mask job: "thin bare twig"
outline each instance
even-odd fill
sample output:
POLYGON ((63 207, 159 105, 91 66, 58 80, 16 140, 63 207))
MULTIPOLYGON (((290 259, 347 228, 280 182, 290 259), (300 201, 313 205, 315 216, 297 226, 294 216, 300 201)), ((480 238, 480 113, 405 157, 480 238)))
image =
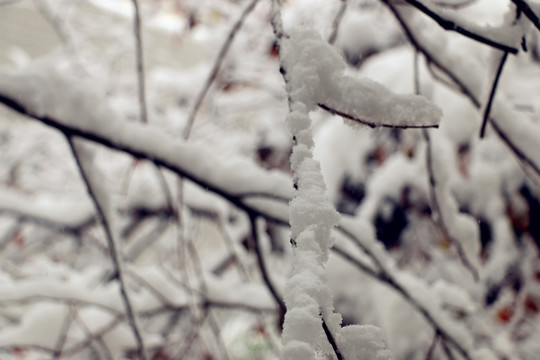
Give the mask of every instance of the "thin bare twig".
POLYGON ((475 281, 479 281, 479 275, 478 271, 469 260, 459 239, 453 238, 442 214, 439 203, 436 188, 438 186, 434 170, 432 156, 433 158, 431 140, 430 136, 425 129, 423 133, 427 145, 426 154, 426 166, 428 171, 430 187, 430 195, 432 208, 433 212, 432 217, 434 221, 447 239, 449 239, 456 248, 459 257, 464 266, 472 275, 475 281))
POLYGON ((141 121, 144 123, 148 123, 148 117, 146 97, 145 75, 144 62, 143 42, 142 35, 141 21, 140 10, 138 0, 132 0, 133 5, 134 9, 134 33, 136 49, 136 57, 138 80, 138 86, 139 108, 141 121))
POLYGON ((279 307, 280 311, 280 319, 283 319, 286 311, 286 306, 270 278, 264 257, 260 246, 259 239, 258 230, 256 222, 256 215, 248 212, 250 223, 251 229, 251 233, 253 245, 257 260, 258 266, 262 276, 263 280, 269 291, 279 307))
POLYGON ((213 333, 219 348, 220 353, 225 360, 229 360, 230 358, 227 348, 223 340, 223 338, 219 324, 211 310, 209 308, 208 322, 209 326, 213 333))
POLYGON ((346 1, 348 0, 340 0, 341 2, 340 7, 333 21, 332 26, 332 31, 328 39, 329 44, 334 44, 338 34, 340 25, 346 11, 348 2, 346 1))
MULTIPOLYGON (((445 237, 451 240, 456 247, 460 260, 472 275, 476 282, 479 280, 479 275, 477 270, 468 259, 460 241, 451 237, 449 228, 447 226, 440 209, 439 201, 436 190, 437 182, 433 166, 432 157, 433 159, 431 139, 427 129, 423 129, 423 135, 427 145, 426 154, 426 167, 428 171, 430 190, 430 196, 433 210, 433 218, 439 228, 444 233, 445 237)), ((418 51, 415 51, 414 62, 413 60, 414 70, 414 86, 416 96, 421 94, 420 86, 419 65, 419 60, 418 51)))
POLYGON ((447 343, 443 340, 442 342, 442 346, 445 354, 446 356, 449 360, 455 360, 455 358, 453 354, 452 355, 452 351, 449 347, 447 343))
POLYGON ((189 327, 189 333, 183 337, 185 339, 184 343, 185 345, 183 349, 178 353, 177 358, 179 359, 183 359, 187 358, 196 339, 198 338, 201 331, 200 330, 207 318, 209 312, 209 308, 203 308, 203 313, 198 317, 192 316, 191 323, 189 327))
POLYGON ((512 1, 520 11, 522 11, 538 30, 540 30, 540 20, 537 14, 531 8, 526 0, 512 0, 512 1))
POLYGON ((189 138, 197 113, 204 99, 216 77, 235 37, 242 26, 246 18, 260 0, 252 0, 246 7, 231 29, 225 41, 219 51, 213 66, 200 93, 198 94, 193 107, 188 117, 187 122, 183 130, 183 138, 185 139, 189 138))
POLYGON ((440 336, 439 332, 437 331, 435 331, 434 335, 433 340, 426 354, 425 360, 431 360, 433 356, 434 351, 439 340, 440 336))
POLYGON ((69 330, 73 322, 74 318, 73 309, 71 304, 68 305, 67 313, 65 316, 60 332, 60 336, 57 340, 55 347, 54 358, 58 359, 61 357, 63 349, 67 340, 69 330))
MULTIPOLYGON (((138 91, 139 113, 141 122, 145 124, 149 122, 146 92, 145 67, 144 62, 144 52, 142 28, 141 15, 140 8, 138 0, 132 0, 134 11, 134 33, 135 43, 137 83, 138 91)), ((158 167, 155 167, 155 172, 161 187, 163 190, 170 209, 174 211, 172 195, 163 173, 158 167)), ((135 167, 135 163, 131 166, 135 167)))
POLYGON ((462 27, 454 22, 443 17, 430 8, 420 1, 416 0, 404 0, 409 4, 413 6, 423 13, 431 18, 439 24, 443 29, 447 30, 454 31, 471 39, 490 46, 513 54, 518 54, 518 49, 487 38, 481 35, 462 27))
POLYGON ((506 62, 508 56, 508 52, 504 52, 500 60, 493 82, 487 104, 484 111, 482 124, 480 130, 480 138, 484 138, 485 130, 489 117, 493 101, 495 97, 496 91, 502 72, 504 66, 506 62))
POLYGON ((73 65, 83 74, 88 74, 82 62, 76 49, 75 42, 71 32, 67 28, 65 22, 52 10, 50 5, 47 0, 33 0, 34 4, 42 16, 51 26, 63 45, 67 54, 71 56, 73 65))
MULTIPOLYGON (((113 360, 113 357, 110 350, 107 346, 105 342, 102 338, 103 337, 99 337, 95 339, 98 344, 103 352, 106 359, 107 360, 113 360)), ((92 334, 90 330, 81 318, 76 314, 75 316, 75 320, 74 321, 80 326, 87 337, 92 337, 92 334)))
POLYGON ((322 324, 323 330, 338 360, 343 360, 344 358, 339 349, 337 345, 336 341, 334 337, 323 318, 322 324))
POLYGON ((113 234, 111 228, 110 220, 107 218, 105 206, 97 194, 95 187, 89 174, 90 169, 87 169, 81 158, 75 140, 72 136, 66 135, 67 141, 73 156, 77 164, 78 169, 90 196, 96 208, 98 215, 102 222, 110 251, 110 255, 113 263, 114 270, 118 277, 120 288, 121 297, 124 303, 129 322, 134 334, 138 347, 138 352, 141 360, 147 360, 143 339, 136 319, 134 310, 128 295, 126 282, 124 276, 125 276, 122 265, 120 252, 113 234))
POLYGON ((415 128, 419 128, 423 129, 428 128, 438 128, 439 126, 438 124, 428 125, 418 125, 414 124, 410 125, 401 125, 385 123, 376 123, 366 120, 357 118, 351 115, 330 107, 324 104, 318 104, 319 107, 325 110, 334 115, 338 115, 353 121, 370 127, 371 128, 375 128, 379 127, 400 129, 415 128))

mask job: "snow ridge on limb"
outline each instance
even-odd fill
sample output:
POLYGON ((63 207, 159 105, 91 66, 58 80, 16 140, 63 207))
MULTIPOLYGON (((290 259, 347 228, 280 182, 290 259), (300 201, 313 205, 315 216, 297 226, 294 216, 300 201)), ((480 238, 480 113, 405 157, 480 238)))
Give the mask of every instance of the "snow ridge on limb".
POLYGON ((289 40, 283 42, 283 68, 295 73, 288 75, 292 96, 307 106, 309 112, 317 106, 347 119, 349 124, 362 124, 371 127, 414 128, 422 128, 437 127, 442 115, 441 110, 422 96, 412 95, 397 95, 382 85, 369 79, 357 79, 344 74, 346 65, 343 59, 332 46, 321 39, 317 33, 305 30, 291 33, 289 40))
POLYGON ((88 83, 77 82, 63 74, 51 63, 42 63, 30 67, 19 73, 0 73, 0 102, 21 113, 68 134, 80 136, 111 148, 127 152, 134 156, 150 160, 179 174, 207 189, 239 203, 258 194, 272 194, 273 198, 289 198, 291 194, 290 181, 288 177, 275 171, 266 171, 256 166, 253 162, 236 158, 217 158, 209 149, 199 144, 188 144, 152 125, 123 121, 109 105, 102 92, 88 83))

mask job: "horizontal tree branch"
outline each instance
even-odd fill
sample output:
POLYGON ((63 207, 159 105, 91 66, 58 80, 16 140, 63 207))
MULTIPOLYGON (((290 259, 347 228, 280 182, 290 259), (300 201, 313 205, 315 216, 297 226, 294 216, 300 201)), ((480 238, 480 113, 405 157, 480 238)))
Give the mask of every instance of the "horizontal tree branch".
POLYGON ((413 6, 426 15, 438 23, 443 29, 456 32, 478 42, 488 45, 494 48, 514 54, 518 54, 518 49, 504 44, 488 38, 463 27, 453 21, 446 19, 428 6, 417 0, 403 0, 413 6))
POLYGON ((319 107, 329 112, 334 115, 338 115, 358 123, 374 128, 380 127, 405 129, 410 128, 438 128, 439 126, 438 124, 428 125, 399 125, 388 123, 382 123, 380 124, 357 118, 341 111, 330 107, 324 104, 318 104, 319 107))

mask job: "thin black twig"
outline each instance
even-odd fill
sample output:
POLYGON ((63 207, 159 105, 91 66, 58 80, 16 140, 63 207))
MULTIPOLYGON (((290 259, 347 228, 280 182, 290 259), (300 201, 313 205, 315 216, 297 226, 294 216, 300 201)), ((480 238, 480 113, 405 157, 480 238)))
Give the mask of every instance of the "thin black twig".
POLYGON ((236 35, 242 26, 246 18, 255 7, 260 0, 252 0, 244 10, 229 32, 226 40, 221 47, 211 70, 201 91, 196 98, 194 105, 188 117, 187 122, 183 130, 183 138, 185 139, 189 138, 194 122, 195 118, 200 107, 217 75, 234 39, 235 39, 236 35))
POLYGON ((338 34, 340 25, 341 23, 347 8, 347 4, 348 4, 347 0, 340 0, 341 2, 340 7, 333 21, 332 26, 332 31, 328 39, 329 44, 334 44, 338 34))
POLYGON ((426 354, 425 360, 431 360, 433 356, 434 352, 435 349, 440 337, 440 333, 437 331, 436 330, 432 342, 426 354))
POLYGON ((444 30, 454 31, 471 39, 490 46, 513 54, 518 54, 518 49, 514 47, 506 45, 478 34, 463 27, 450 20, 446 19, 440 15, 420 1, 416 0, 404 0, 409 4, 413 6, 423 13, 431 18, 439 24, 444 30))
MULTIPOLYGON (((460 241, 451 237, 450 232, 443 217, 440 207, 436 189, 437 183, 432 162, 433 160, 432 146, 430 136, 427 129, 423 129, 423 135, 427 145, 426 154, 426 165, 428 172, 430 187, 430 196, 433 210, 433 218, 441 230, 444 234, 446 238, 450 239, 456 247, 460 260, 472 275, 476 282, 479 280, 479 275, 477 270, 469 260, 460 241)), ((419 52, 415 50, 413 65, 415 95, 421 95, 419 68, 419 52)))
POLYGON ((356 267, 361 271, 386 284, 396 291, 414 308, 420 313, 431 326, 434 329, 440 333, 442 338, 446 340, 455 347, 466 360, 471 360, 472 357, 465 348, 461 346, 451 333, 446 330, 443 325, 438 322, 436 318, 431 314, 430 310, 414 298, 412 294, 394 278, 393 274, 386 270, 386 266, 384 266, 370 249, 365 247, 355 235, 342 227, 337 227, 341 232, 349 238, 363 251, 371 258, 377 267, 378 271, 373 270, 368 267, 345 252, 335 247, 332 248, 336 254, 340 255, 344 259, 356 267))
POLYGON ((443 346, 444 353, 449 360, 455 360, 455 359, 454 355, 453 355, 451 350, 448 345, 443 338, 442 344, 442 348, 443 346))
MULTIPOLYGON (((110 350, 105 342, 102 338, 103 337, 99 337, 95 339, 97 343, 101 349, 105 358, 105 360, 113 360, 113 356, 110 350)), ((74 320, 81 328, 87 337, 91 337, 93 335, 92 334, 90 330, 82 319, 76 314, 75 313, 75 318, 74 320)))
POLYGON ((336 342, 334 337, 323 318, 322 321, 322 326, 325 334, 338 360, 343 360, 344 358, 339 349, 336 342))
POLYGON ((540 20, 537 14, 531 8, 526 0, 512 0, 512 2, 516 5, 518 9, 524 13, 527 17, 534 25, 539 31, 540 29, 540 20))
POLYGON ((59 359, 61 357, 63 349, 67 340, 69 331, 74 319, 73 309, 71 304, 69 304, 67 310, 67 314, 66 314, 60 331, 60 335, 56 342, 54 355, 53 355, 55 359, 59 359))
POLYGON ((138 86, 139 109, 141 122, 148 123, 148 115, 146 97, 145 75, 143 43, 142 35, 141 18, 140 9, 138 0, 132 0, 134 11, 134 33, 136 53, 136 62, 138 86))
POLYGON ((351 115, 330 107, 330 106, 323 104, 319 103, 318 106, 326 111, 334 115, 338 115, 345 118, 359 123, 370 127, 371 128, 375 128, 379 127, 400 129, 415 128, 419 128, 423 129, 428 128, 438 128, 439 126, 438 124, 428 125, 419 125, 415 124, 409 125, 403 125, 384 123, 377 123, 371 122, 367 120, 357 118, 351 115))
POLYGON ((123 301, 127 316, 138 346, 138 352, 141 360, 146 360, 147 358, 144 345, 144 341, 137 323, 134 310, 128 295, 126 282, 124 276, 125 276, 122 265, 119 250, 115 239, 111 229, 110 221, 106 215, 106 210, 102 201, 99 197, 89 174, 92 169, 87 169, 81 158, 75 140, 72 136, 65 135, 81 176, 89 194, 95 206, 99 217, 102 223, 110 251, 110 256, 113 263, 114 270, 118 277, 120 288, 121 297, 123 301))
POLYGON ((482 124, 480 130, 480 138, 484 137, 486 127, 489 117, 493 101, 494 100, 497 88, 502 72, 504 66, 506 62, 508 56, 508 52, 504 52, 500 60, 493 82, 488 100, 484 111, 482 124))
POLYGON ((192 173, 188 169, 178 165, 172 160, 167 157, 146 151, 128 139, 117 141, 112 140, 102 129, 81 130, 75 126, 69 125, 49 116, 43 116, 36 114, 27 108, 17 100, 0 93, 0 102, 23 115, 33 118, 45 124, 58 130, 68 136, 74 136, 81 137, 104 146, 127 153, 137 158, 146 159, 153 162, 157 165, 168 169, 180 176, 189 180, 205 189, 218 195, 227 200, 234 205, 243 210, 254 214, 263 216, 276 223, 287 225, 289 222, 279 217, 273 216, 243 201, 242 196, 230 193, 218 184, 211 182, 192 173))
POLYGON ((266 264, 259 241, 260 241, 258 231, 256 220, 256 215, 252 213, 248 212, 250 222, 253 247, 256 255, 257 261, 258 266, 262 276, 264 282, 268 289, 278 306, 280 310, 280 323, 283 323, 284 316, 286 311, 286 307, 284 302, 270 278, 266 264))

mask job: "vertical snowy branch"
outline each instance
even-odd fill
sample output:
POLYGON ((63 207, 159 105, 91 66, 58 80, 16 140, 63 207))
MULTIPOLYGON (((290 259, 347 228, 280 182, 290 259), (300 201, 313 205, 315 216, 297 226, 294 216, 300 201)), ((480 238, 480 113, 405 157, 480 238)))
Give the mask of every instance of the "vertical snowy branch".
POLYGON ((309 113, 317 104, 310 97, 309 81, 303 89, 294 88, 289 80, 293 77, 295 83, 303 81, 295 76, 301 76, 302 68, 305 64, 295 62, 295 48, 308 40, 303 36, 312 37, 312 33, 302 33, 286 40, 283 36, 284 32, 278 2, 273 1, 272 22, 280 50, 281 71, 287 85, 290 112, 286 120, 295 142, 291 158, 291 165, 294 175, 294 181, 297 191, 290 205, 290 222, 294 247, 293 270, 287 284, 285 299, 287 310, 284 323, 283 336, 284 349, 282 355, 283 359, 313 359, 317 350, 328 354, 328 343, 338 359, 343 358, 335 340, 335 335, 340 328, 341 316, 334 314, 330 291, 326 283, 325 268, 332 242, 330 233, 339 220, 337 213, 325 195, 325 187, 319 164, 312 156, 313 141, 309 113), (327 344, 323 343, 324 336, 328 340, 327 344))

